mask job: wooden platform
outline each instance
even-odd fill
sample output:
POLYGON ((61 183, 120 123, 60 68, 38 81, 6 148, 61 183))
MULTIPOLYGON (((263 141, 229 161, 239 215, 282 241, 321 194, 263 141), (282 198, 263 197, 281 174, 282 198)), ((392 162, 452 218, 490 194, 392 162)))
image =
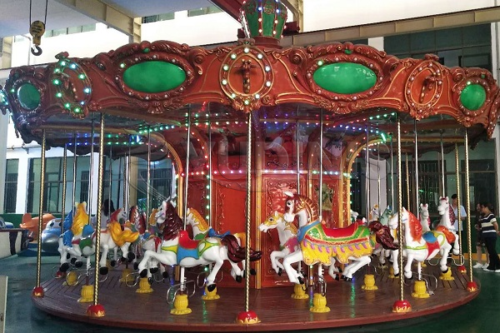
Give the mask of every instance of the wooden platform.
MULTIPOLYGON (((364 271, 357 272, 357 278, 351 282, 337 281, 328 284, 327 301, 331 311, 325 314, 314 314, 309 311, 310 300, 291 300, 292 287, 269 288, 260 290, 250 290, 250 309, 256 312, 262 323, 247 326, 234 323, 238 313, 244 310, 244 288, 220 288, 218 292, 221 297, 218 301, 202 301, 201 296, 202 289, 189 299, 192 314, 176 316, 170 314, 171 305, 166 302, 167 283, 153 283, 154 294, 136 294, 137 287, 131 288, 119 282, 120 270, 111 271, 108 279, 99 285, 99 303, 105 307, 106 316, 102 318, 90 318, 85 314, 89 303, 83 304, 76 302, 80 295, 81 286, 69 287, 63 285, 63 280, 53 279, 42 284, 46 291, 45 298, 33 298, 34 304, 40 309, 51 314, 71 320, 101 325, 152 330, 211 332, 220 331, 232 332, 253 331, 286 331, 317 328, 332 328, 400 320, 423 316, 451 309, 469 302, 477 296, 480 290, 472 293, 466 290, 467 276, 459 273, 453 266, 454 281, 439 281, 434 295, 427 299, 416 299, 411 296, 411 284, 405 285, 405 299, 410 301, 413 311, 406 314, 397 314, 392 312, 392 305, 399 297, 400 287, 398 279, 390 279, 386 269, 376 276, 377 291, 362 291, 364 271)), ((429 266, 424 272, 438 276, 438 268, 429 266)))

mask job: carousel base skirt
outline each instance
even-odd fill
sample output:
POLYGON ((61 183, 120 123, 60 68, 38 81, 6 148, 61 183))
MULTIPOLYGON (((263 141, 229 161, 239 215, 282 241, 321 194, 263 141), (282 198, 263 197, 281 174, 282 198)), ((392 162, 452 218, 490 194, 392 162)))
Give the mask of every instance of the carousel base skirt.
POLYGON ((132 288, 121 282, 121 269, 116 269, 111 271, 107 280, 99 284, 98 302, 105 308, 105 317, 94 317, 87 315, 88 303, 78 303, 81 296, 81 285, 69 287, 63 285, 63 279, 52 279, 42 283, 46 296, 32 299, 36 307, 46 312, 69 320, 114 327, 136 328, 142 331, 146 330, 210 332, 275 331, 282 331, 355 326, 394 321, 426 316, 455 308, 473 300, 480 293, 480 284, 476 291, 472 292, 467 291, 468 276, 458 271, 456 267, 452 268, 453 281, 439 280, 439 270, 435 267, 429 267, 423 272, 437 277, 437 289, 433 278, 430 285, 435 294, 427 298, 416 298, 412 296, 415 280, 407 282, 404 287, 404 298, 411 303, 412 311, 405 313, 393 313, 392 306, 400 297, 400 279, 390 279, 387 269, 374 275, 378 290, 363 290, 363 277, 367 270, 361 270, 351 282, 339 281, 329 282, 326 297, 327 305, 332 311, 325 313, 310 313, 312 298, 304 300, 291 299, 294 285, 250 291, 250 310, 256 313, 261 322, 257 324, 243 325, 236 322, 237 315, 245 309, 245 294, 243 288, 225 288, 219 285, 218 292, 220 299, 207 301, 202 300, 204 289, 196 289, 196 293, 189 299, 190 314, 182 315, 171 315, 172 304, 166 303, 167 289, 171 286, 166 282, 152 283, 153 293, 143 294, 135 292, 138 287, 132 288))

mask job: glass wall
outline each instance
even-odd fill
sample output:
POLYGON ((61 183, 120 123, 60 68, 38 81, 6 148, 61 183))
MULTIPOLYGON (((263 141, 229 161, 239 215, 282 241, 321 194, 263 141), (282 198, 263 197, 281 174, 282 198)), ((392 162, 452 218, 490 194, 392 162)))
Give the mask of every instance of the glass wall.
POLYGON ((18 171, 19 159, 8 159, 6 165, 5 189, 4 202, 4 213, 15 213, 16 209, 16 202, 18 183, 18 171))

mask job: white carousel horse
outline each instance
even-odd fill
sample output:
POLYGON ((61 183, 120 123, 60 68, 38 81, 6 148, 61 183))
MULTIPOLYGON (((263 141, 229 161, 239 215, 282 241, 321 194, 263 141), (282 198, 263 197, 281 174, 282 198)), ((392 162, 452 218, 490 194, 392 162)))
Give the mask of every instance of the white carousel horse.
POLYGON ((370 211, 368 215, 368 222, 377 221, 379 220, 380 216, 380 210, 378 204, 375 204, 370 211))
MULTIPOLYGON (((213 228, 209 226, 207 222, 203 217, 196 209, 192 208, 188 208, 187 213, 186 219, 186 223, 192 227, 194 240, 201 240, 207 237, 216 237, 222 239, 224 236, 232 234, 228 231, 222 234, 218 234, 213 228)), ((245 247, 246 239, 246 232, 240 232, 231 235, 235 236, 239 246, 245 247)), ((245 267, 245 260, 241 260, 241 266, 244 273, 245 267)), ((236 279, 235 271, 231 270, 231 276, 236 279)))
MULTIPOLYGON (((448 242, 444 233, 436 230, 425 233, 422 233, 422 225, 415 215, 403 208, 403 212, 401 221, 403 228, 405 242, 403 247, 404 253, 407 259, 404 269, 404 274, 406 278, 411 279, 412 277, 411 265, 414 260, 418 262, 418 278, 421 279, 421 263, 425 260, 429 260, 433 258, 439 253, 441 254, 440 264, 440 268, 443 273, 448 272, 447 260, 448 254, 451 250, 451 246, 448 242)), ((389 221, 389 227, 397 230, 399 222, 397 212, 389 221)), ((396 259, 394 261, 394 274, 399 275, 399 266, 396 259)))
POLYGON ((459 238, 457 232, 453 229, 453 224, 455 220, 455 215, 452 207, 449 202, 448 197, 441 197, 440 202, 438 207, 438 211, 441 216, 441 220, 436 229, 437 230, 443 232, 446 236, 447 239, 450 244, 453 244, 453 254, 457 256, 460 252, 459 243, 459 238))
MULTIPOLYGON (((308 265, 319 263, 327 266, 332 264, 331 257, 343 264, 352 263, 348 265, 344 272, 343 278, 347 280, 352 279, 353 274, 362 267, 370 263, 375 243, 371 237, 369 227, 355 223, 345 228, 331 229, 324 227, 318 217, 317 204, 308 198, 301 195, 285 192, 289 197, 286 201, 284 219, 291 224, 297 215, 299 218, 299 230, 297 235, 301 250, 296 251, 285 257, 283 264, 288 275, 290 282, 300 284, 303 277, 293 269, 291 265, 302 260, 308 265)), ((383 241, 388 248, 394 248, 393 240, 390 236, 388 228, 377 228, 376 242, 383 241)), ((322 274, 321 269, 319 269, 319 278, 322 274)))
MULTIPOLYGON (((123 209, 119 208, 110 217, 109 222, 106 229, 101 229, 100 240, 101 257, 99 263, 99 272, 104 275, 108 273, 108 269, 106 265, 107 257, 109 250, 113 250, 116 259, 118 247, 122 253, 122 257, 130 262, 135 258, 135 254, 129 251, 129 246, 138 239, 139 233, 126 228, 123 230, 119 220, 126 218, 126 214, 123 209)), ((93 237, 94 243, 96 239, 96 234, 93 237)), ((113 262, 111 265, 114 266, 113 262)))
POLYGON ((430 230, 430 216, 428 208, 428 204, 420 204, 419 215, 420 222, 422 226, 422 231, 423 233, 431 231, 430 230))
POLYGON ((95 253, 95 246, 92 240, 92 234, 94 233, 94 229, 88 224, 89 220, 89 216, 86 212, 86 203, 75 203, 75 215, 71 221, 68 220, 69 224, 64 227, 69 229, 63 233, 59 239, 59 246, 58 250, 61 256, 59 272, 66 272, 69 268, 69 261, 72 256, 71 262, 74 262, 76 267, 82 267, 81 258, 84 257, 87 259, 87 266, 90 267, 90 256, 95 253))
MULTIPOLYGON (((156 223, 162 225, 163 230, 161 247, 159 253, 149 250, 145 251, 144 256, 138 267, 141 277, 146 277, 149 273, 146 269, 150 260, 154 259, 165 265, 178 265, 184 267, 204 266, 214 264, 212 271, 206 278, 207 286, 208 291, 213 291, 216 287, 215 278, 223 263, 227 259, 241 282, 242 272, 235 262, 243 260, 245 256, 245 248, 239 247, 234 236, 228 235, 221 239, 213 237, 208 237, 202 240, 197 241, 190 239, 187 233, 183 228, 183 222, 170 202, 164 200, 156 215, 156 223)), ((260 260, 261 252, 251 250, 251 260, 260 260)))
MULTIPOLYGON (((296 251, 300 250, 297 234, 298 228, 292 223, 286 222, 283 214, 276 211, 274 214, 267 218, 259 227, 261 232, 266 232, 273 229, 277 229, 280 245, 280 250, 273 251, 270 256, 272 267, 279 276, 285 268, 279 260, 296 251)), ((339 271, 334 264, 336 259, 332 258, 332 262, 329 268, 329 275, 334 279, 339 279, 335 273, 339 271)), ((301 272, 300 263, 299 261, 298 271, 301 272)))

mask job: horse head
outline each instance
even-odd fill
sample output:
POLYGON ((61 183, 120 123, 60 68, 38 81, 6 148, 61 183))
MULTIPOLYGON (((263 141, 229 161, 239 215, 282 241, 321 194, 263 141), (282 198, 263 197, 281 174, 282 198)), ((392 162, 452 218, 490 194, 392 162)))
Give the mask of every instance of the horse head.
MULTIPOLYGON (((388 223, 389 228, 393 230, 397 229, 399 226, 399 212, 397 212, 393 214, 391 218, 389 218, 388 223)), ((408 223, 409 215, 408 217, 408 212, 403 206, 402 213, 402 224, 403 226, 408 223)))
POLYGON ((277 225, 284 222, 284 214, 283 214, 276 211, 272 215, 267 218, 264 222, 260 224, 259 228, 262 233, 275 228, 279 226, 277 225))
POLYGON ((119 208, 113 212, 110 216, 109 222, 115 222, 122 223, 126 221, 127 219, 127 214, 124 208, 119 208))
POLYGON ((372 208, 369 214, 369 222, 376 221, 378 221, 380 217, 379 207, 378 204, 375 204, 372 208))
POLYGON ((317 204, 310 199, 302 195, 296 194, 289 192, 283 192, 288 197, 285 203, 285 211, 284 218, 287 223, 292 223, 296 215, 300 216, 299 217, 299 227, 306 225, 319 219, 318 212, 318 208, 317 204))
POLYGON ((392 217, 393 213, 393 212, 390 206, 387 206, 386 208, 380 217, 379 220, 382 225, 388 225, 389 219, 392 217))

